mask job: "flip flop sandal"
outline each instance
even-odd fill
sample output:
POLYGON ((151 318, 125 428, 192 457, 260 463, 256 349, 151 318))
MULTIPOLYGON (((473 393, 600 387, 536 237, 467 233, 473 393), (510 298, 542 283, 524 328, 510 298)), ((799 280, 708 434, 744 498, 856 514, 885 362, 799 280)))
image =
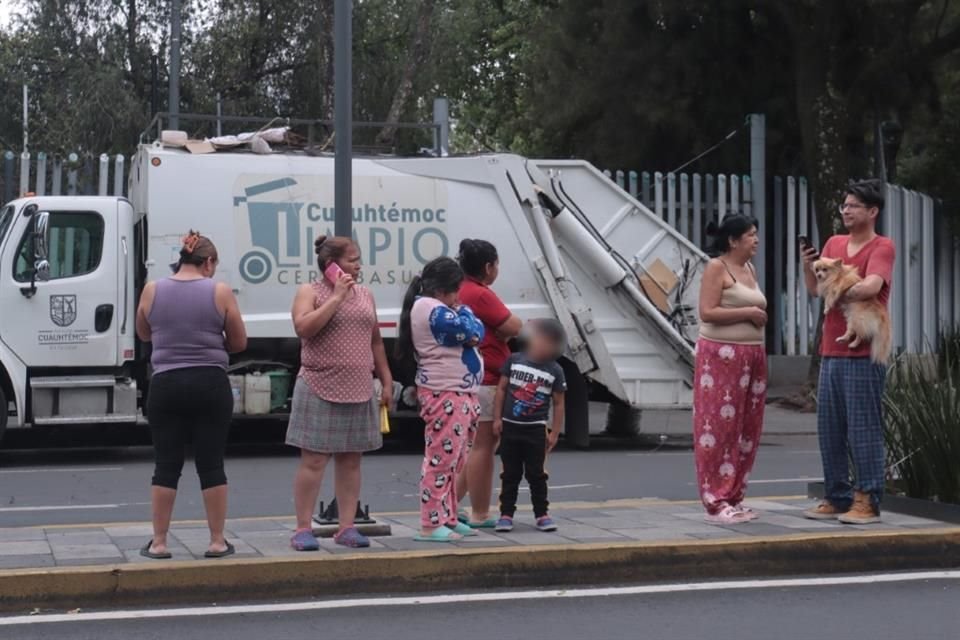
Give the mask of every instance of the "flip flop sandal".
POLYGON ((207 551, 203 554, 205 558, 221 558, 229 556, 235 554, 235 547, 231 543, 227 541, 226 544, 226 548, 222 551, 217 552, 213 551, 207 551))
POLYGON ((414 541, 423 542, 452 543, 462 539, 462 536, 444 525, 435 529, 428 535, 418 535, 413 538, 414 541))
POLYGON ((170 559, 174 556, 168 551, 160 553, 150 551, 151 547, 153 544, 152 538, 145 546, 140 549, 140 555, 150 559, 170 559))
POLYGON ((457 522, 457 524, 453 527, 449 527, 453 532, 458 534, 464 537, 478 536, 479 534, 470 526, 461 522, 457 522))

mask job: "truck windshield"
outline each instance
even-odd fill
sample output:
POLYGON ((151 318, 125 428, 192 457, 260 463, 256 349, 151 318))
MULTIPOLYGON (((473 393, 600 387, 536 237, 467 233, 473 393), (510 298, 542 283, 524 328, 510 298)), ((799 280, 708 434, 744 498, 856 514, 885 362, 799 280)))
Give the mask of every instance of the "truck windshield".
POLYGON ((14 209, 12 205, 9 205, 0 210, 0 242, 1 244, 9 227, 14 217, 14 209))

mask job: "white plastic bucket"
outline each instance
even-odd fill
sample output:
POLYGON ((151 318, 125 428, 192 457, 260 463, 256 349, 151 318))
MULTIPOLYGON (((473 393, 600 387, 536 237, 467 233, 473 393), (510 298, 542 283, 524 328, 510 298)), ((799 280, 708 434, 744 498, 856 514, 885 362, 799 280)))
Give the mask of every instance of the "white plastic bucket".
POLYGON ((233 414, 243 414, 245 410, 244 404, 245 390, 245 380, 243 375, 228 375, 233 397, 233 414))
POLYGON ((271 382, 270 377, 259 373, 254 373, 245 375, 244 403, 245 413, 249 415, 262 415, 270 413, 271 403, 271 382))

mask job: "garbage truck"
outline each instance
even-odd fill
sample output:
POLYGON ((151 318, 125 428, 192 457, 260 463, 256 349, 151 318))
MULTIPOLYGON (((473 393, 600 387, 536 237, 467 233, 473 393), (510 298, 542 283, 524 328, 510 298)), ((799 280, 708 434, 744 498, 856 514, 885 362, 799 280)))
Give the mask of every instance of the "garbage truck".
MULTIPOLYGON (((334 233, 334 159, 329 155, 289 151, 259 154, 241 150, 206 152, 156 141, 140 144, 130 164, 127 197, 27 195, 0 208, 0 407, 0 435, 7 428, 138 422, 142 418, 150 381, 149 346, 136 338, 134 318, 140 292, 147 281, 168 276, 186 231, 195 228, 212 239, 220 250, 217 276, 236 292, 250 339, 248 351, 234 356, 231 366, 238 414, 283 413, 300 353, 289 313, 296 286, 320 278, 312 245, 317 235, 334 233), (272 402, 251 402, 253 394, 272 393, 272 402)), ((600 399, 628 409, 686 407, 691 402, 693 347, 697 332, 696 301, 705 255, 694 245, 586 161, 536 160, 503 153, 464 157, 356 157, 353 161, 353 235, 363 253, 363 280, 377 300, 380 326, 388 343, 395 337, 402 296, 411 277, 432 257, 455 254, 462 238, 485 238, 498 247, 502 274, 493 289, 520 318, 556 317, 566 329, 569 343, 562 362, 570 380, 566 438, 586 445, 588 398, 600 399)), ((410 363, 394 363, 399 384, 413 384, 410 363)))

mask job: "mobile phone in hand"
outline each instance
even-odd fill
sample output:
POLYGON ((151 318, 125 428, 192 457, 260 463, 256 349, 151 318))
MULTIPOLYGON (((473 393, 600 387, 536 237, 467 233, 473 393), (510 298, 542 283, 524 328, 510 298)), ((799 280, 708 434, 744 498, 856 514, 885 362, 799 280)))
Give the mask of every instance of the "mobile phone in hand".
MULTIPOLYGON (((798 235, 798 241, 801 254, 803 254, 807 249, 812 247, 809 241, 809 238, 805 235, 798 235)), ((819 251, 814 256, 814 258, 819 258, 819 251)))
POLYGON ((336 262, 331 262, 324 271, 324 276, 330 283, 335 285, 344 272, 336 262))

